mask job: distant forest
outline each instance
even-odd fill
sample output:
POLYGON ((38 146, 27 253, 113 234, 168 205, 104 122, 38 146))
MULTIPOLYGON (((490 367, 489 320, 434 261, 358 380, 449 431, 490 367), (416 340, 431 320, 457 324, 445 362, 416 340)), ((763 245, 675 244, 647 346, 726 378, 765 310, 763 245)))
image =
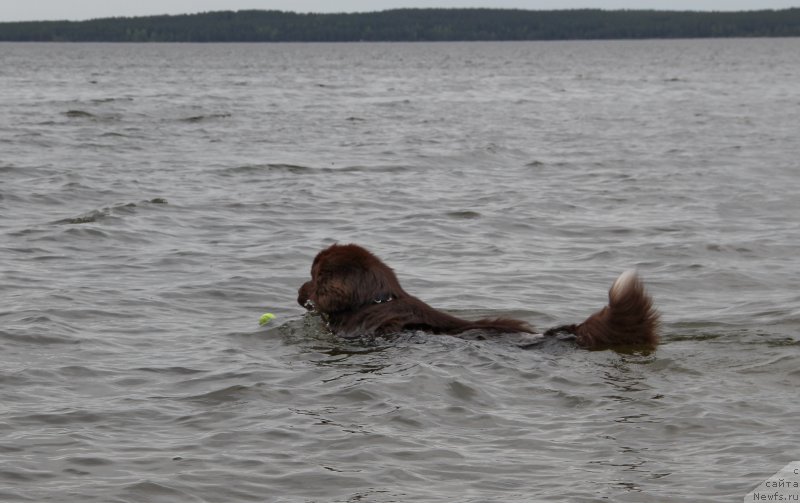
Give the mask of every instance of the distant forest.
POLYGON ((145 42, 337 42, 360 41, 489 41, 538 40, 742 37, 783 37, 800 36, 800 7, 791 9, 738 12, 690 12, 639 10, 621 10, 611 11, 591 9, 544 11, 501 9, 402 9, 368 13, 336 14, 302 14, 289 12, 256 10, 208 12, 201 14, 97 19, 81 21, 0 22, 0 41, 145 42))

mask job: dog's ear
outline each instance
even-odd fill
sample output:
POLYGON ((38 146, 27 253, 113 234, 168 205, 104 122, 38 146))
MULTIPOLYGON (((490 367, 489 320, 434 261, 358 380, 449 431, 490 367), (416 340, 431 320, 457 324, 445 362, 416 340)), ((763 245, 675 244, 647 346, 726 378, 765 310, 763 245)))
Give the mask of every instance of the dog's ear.
POLYGON ((353 269, 335 269, 321 268, 315 279, 315 288, 312 300, 317 310, 324 313, 331 313, 345 311, 357 308, 364 304, 362 296, 359 291, 358 285, 362 283, 359 278, 363 273, 353 269))
POLYGON ((367 305, 401 296, 403 292, 393 271, 376 257, 366 250, 356 245, 334 245, 318 254, 312 267, 312 285, 310 298, 319 312, 330 313, 357 309, 367 305))
POLYGON ((346 261, 330 260, 321 263, 315 280, 315 296, 313 300, 318 310, 324 312, 334 312, 358 309, 368 305, 398 296, 398 292, 393 286, 396 282, 392 270, 380 263, 375 263, 360 261, 346 261))

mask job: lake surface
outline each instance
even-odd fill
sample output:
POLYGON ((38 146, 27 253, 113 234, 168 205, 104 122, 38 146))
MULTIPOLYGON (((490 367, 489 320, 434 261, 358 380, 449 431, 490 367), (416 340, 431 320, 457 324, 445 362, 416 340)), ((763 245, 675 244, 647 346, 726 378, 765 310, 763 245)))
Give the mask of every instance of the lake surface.
POLYGON ((800 454, 800 261, 800 39, 529 43, 176 45, 0 44, 0 500, 11 502, 532 502, 735 502, 800 454), (651 353, 589 352, 560 342, 525 351, 504 340, 476 341, 414 333, 368 344, 338 340, 294 302, 316 252, 335 241, 361 243, 393 266, 406 289, 434 306, 467 317, 514 315, 542 328, 579 321, 604 304, 610 283, 623 269, 638 268, 663 315, 663 345, 651 353), (256 322, 268 310, 278 317, 263 329, 256 322))

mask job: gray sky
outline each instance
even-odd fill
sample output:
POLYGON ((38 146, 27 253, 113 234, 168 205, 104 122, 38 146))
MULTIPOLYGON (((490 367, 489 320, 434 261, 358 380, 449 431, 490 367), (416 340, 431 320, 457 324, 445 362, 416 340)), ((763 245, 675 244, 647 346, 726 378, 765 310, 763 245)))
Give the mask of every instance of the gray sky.
POLYGON ((214 10, 268 9, 302 12, 362 12, 407 7, 481 7, 535 9, 560 9, 583 8, 625 9, 690 10, 718 10, 723 11, 740 10, 779 9, 791 7, 800 7, 800 0, 482 0, 340 0, 336 1, 326 0, 71 0, 0 0, 0 21, 39 20, 80 20, 101 17, 192 13, 214 10))

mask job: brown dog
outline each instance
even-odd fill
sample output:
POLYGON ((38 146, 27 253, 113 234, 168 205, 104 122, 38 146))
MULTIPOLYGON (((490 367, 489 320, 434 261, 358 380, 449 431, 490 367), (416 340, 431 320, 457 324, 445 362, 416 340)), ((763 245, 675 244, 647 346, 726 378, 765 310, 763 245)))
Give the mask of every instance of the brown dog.
MULTIPOLYGON (((298 293, 298 303, 310 310, 315 310, 325 317, 332 332, 340 336, 349 337, 392 334, 407 330, 420 330, 437 334, 457 335, 468 330, 480 330, 498 333, 537 333, 525 321, 503 318, 482 319, 474 321, 464 320, 437 310, 403 290, 392 269, 367 250, 355 244, 341 245, 335 244, 318 253, 313 262, 311 270, 311 280, 301 286, 298 293)), ((580 324, 563 326, 546 331, 545 336, 561 332, 575 334, 578 345, 587 348, 599 348, 624 345, 629 346, 656 347, 658 340, 659 315, 635 272, 629 271, 619 276, 609 291, 609 304, 580 324)))

